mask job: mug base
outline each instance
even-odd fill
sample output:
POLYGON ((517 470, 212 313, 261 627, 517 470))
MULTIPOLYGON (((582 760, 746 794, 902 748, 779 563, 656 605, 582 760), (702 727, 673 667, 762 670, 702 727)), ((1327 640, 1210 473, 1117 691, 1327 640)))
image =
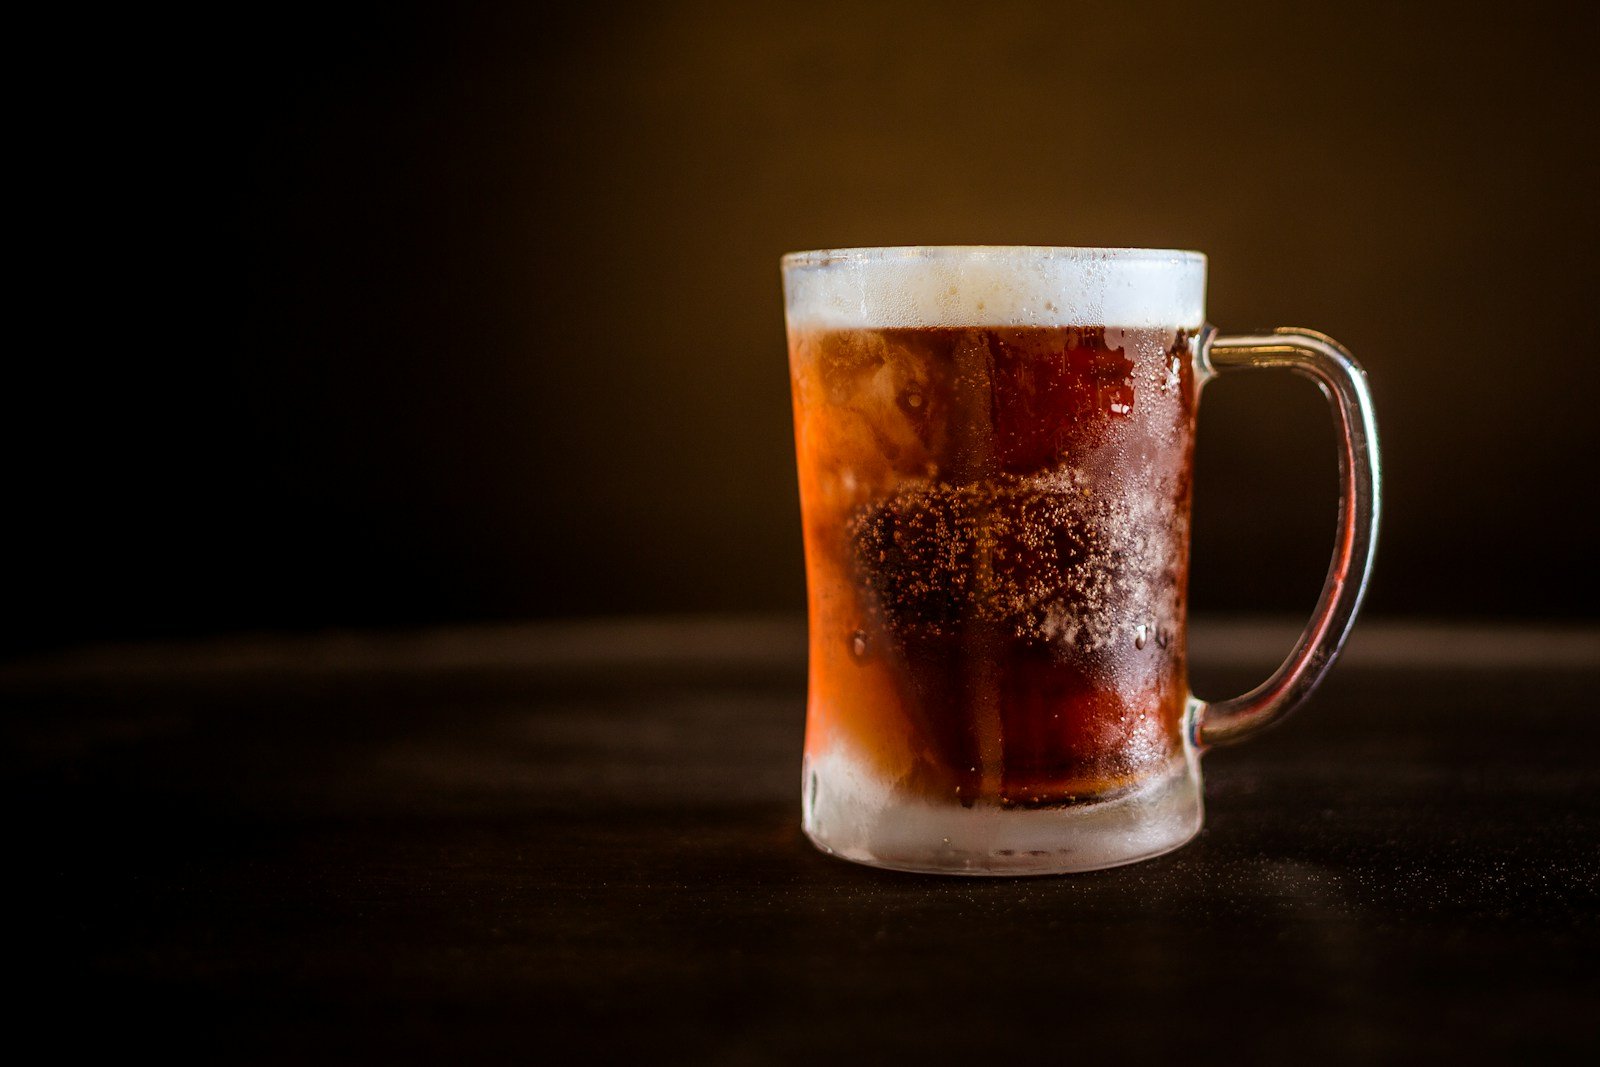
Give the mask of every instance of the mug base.
POLYGON ((1204 818, 1197 754, 1190 753, 1152 781, 1105 801, 1046 809, 1004 809, 996 805, 938 805, 921 798, 903 797, 889 785, 869 779, 860 768, 834 754, 805 761, 803 825, 806 836, 824 853, 859 864, 907 872, 973 876, 1025 876, 1082 872, 1118 866, 1153 858, 1181 847, 1199 832, 1204 818))

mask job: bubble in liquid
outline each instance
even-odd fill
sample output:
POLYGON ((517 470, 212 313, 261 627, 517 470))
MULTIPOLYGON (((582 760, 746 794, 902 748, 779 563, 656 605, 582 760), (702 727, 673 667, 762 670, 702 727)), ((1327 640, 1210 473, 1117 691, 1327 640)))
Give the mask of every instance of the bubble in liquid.
POLYGON ((1149 634, 1149 627, 1145 624, 1141 623, 1137 628, 1135 632, 1134 644, 1136 649, 1140 650, 1144 649, 1147 643, 1149 634))
POLYGON ((854 657, 858 659, 865 659, 869 651, 869 643, 865 631, 858 630, 853 633, 851 640, 851 650, 854 657))
POLYGON ((1130 386, 1115 384, 1101 387, 1097 390, 1104 410, 1107 414, 1123 418, 1132 417, 1134 400, 1134 390, 1130 386))

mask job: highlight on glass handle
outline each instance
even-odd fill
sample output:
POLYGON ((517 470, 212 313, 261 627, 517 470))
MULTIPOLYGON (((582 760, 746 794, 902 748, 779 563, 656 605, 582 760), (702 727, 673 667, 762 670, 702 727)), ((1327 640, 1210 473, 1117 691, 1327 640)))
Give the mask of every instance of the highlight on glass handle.
POLYGON ((1194 723, 1196 741, 1203 747, 1234 743, 1251 736, 1285 716, 1309 696, 1339 654, 1364 596, 1374 556, 1380 509, 1380 463, 1374 410, 1364 371, 1341 345, 1320 332, 1286 327, 1261 335, 1220 335, 1207 326, 1197 347, 1198 381, 1203 384, 1215 375, 1250 369, 1282 367, 1314 379, 1328 398, 1339 430, 1340 499, 1337 538, 1329 570, 1312 618, 1290 655, 1268 680, 1244 696, 1217 702, 1197 702, 1194 723))

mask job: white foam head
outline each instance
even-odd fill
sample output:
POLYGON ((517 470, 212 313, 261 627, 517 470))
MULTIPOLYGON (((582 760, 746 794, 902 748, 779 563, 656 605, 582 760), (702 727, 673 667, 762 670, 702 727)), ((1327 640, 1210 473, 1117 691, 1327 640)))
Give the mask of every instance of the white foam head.
POLYGON ((980 246, 930 246, 924 247, 843 249, 796 253, 783 257, 787 315, 791 328, 830 329, 962 326, 1083 326, 1197 328, 1203 324, 1206 259, 1201 253, 1174 250, 980 246))

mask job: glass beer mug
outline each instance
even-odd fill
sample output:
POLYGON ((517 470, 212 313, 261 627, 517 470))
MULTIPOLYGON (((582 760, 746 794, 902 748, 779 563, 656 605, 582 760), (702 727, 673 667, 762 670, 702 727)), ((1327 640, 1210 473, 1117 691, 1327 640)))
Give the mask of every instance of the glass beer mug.
POLYGON ((816 251, 785 256, 783 269, 808 586, 809 674, 803 789, 804 832, 824 852, 869 865, 921 872, 1010 875, 1082 871, 1147 859, 1181 846, 1200 830, 1203 812, 1199 756, 1206 747, 1242 739, 1282 716, 1310 693, 1339 651, 1363 596, 1378 522, 1379 468, 1373 411, 1362 370, 1335 341, 1308 330, 1222 336, 1204 322, 1205 256, 1185 251, 1023 247, 919 247, 816 251), (1197 393, 1215 374, 1276 366, 1312 376, 1329 396, 1340 431, 1341 507, 1334 559, 1310 625, 1278 672, 1249 695, 1216 703, 1198 701, 1186 687, 1186 614, 1192 462, 1197 393))

